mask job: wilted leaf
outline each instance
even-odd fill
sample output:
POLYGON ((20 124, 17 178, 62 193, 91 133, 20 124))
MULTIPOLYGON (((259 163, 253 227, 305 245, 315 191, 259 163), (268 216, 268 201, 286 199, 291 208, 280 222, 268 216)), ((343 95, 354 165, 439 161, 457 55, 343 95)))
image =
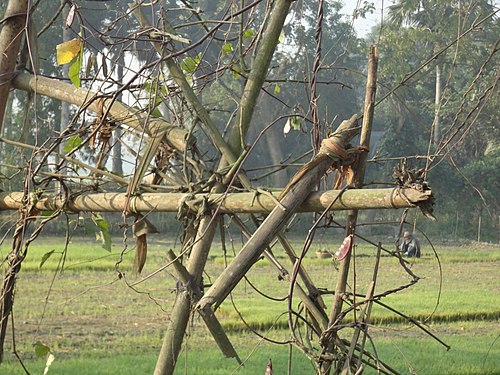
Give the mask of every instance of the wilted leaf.
POLYGON ((291 127, 295 130, 300 130, 301 128, 301 121, 300 117, 296 116, 295 116, 291 118, 291 127))
POLYGON ((132 227, 133 234, 135 237, 139 237, 145 234, 159 233, 159 232, 155 226, 146 218, 144 216, 140 215, 136 221, 134 223, 132 227))
POLYGON ((227 43, 223 45, 222 49, 225 54, 229 54, 233 52, 233 47, 232 43, 227 43))
POLYGON ((291 129, 291 120, 292 119, 288 118, 283 129, 283 132, 285 135, 289 133, 291 129))
MULTIPOLYGON (((85 72, 85 76, 87 79, 90 75, 91 70, 97 65, 97 62, 96 57, 94 53, 90 53, 87 60, 85 72)), ((95 73, 95 68, 94 71, 95 73)))
POLYGON ((276 94, 276 95, 280 93, 281 91, 281 89, 278 83, 276 83, 274 89, 274 94, 276 94))
POLYGON ((246 29, 243 34, 242 37, 245 38, 252 38, 254 34, 254 33, 253 29, 246 29))
POLYGON ((47 355, 49 352, 50 354, 50 347, 47 346, 42 343, 41 341, 37 341, 34 345, 35 353, 37 357, 41 357, 47 355))
POLYGON ((335 254, 337 258, 337 260, 341 261, 342 260, 348 255, 352 247, 352 244, 353 234, 346 236, 343 242, 335 254))
MULTIPOLYGON (((56 250, 51 250, 43 255, 40 263, 39 268, 43 268, 42 267, 46 261, 50 258, 55 251, 56 250)), ((36 348, 35 349, 36 351, 36 348)))
POLYGON ((71 40, 67 41, 56 46, 56 53, 57 61, 58 65, 66 64, 72 61, 75 57, 79 55, 82 49, 83 43, 80 38, 76 38, 71 40))
POLYGON ((146 234, 145 234, 138 236, 136 239, 136 252, 134 262, 134 272, 138 274, 140 274, 145 264, 147 256, 147 238, 146 234))
POLYGON ((74 18, 76 9, 76 5, 74 4, 73 4, 68 13, 68 15, 66 19, 66 28, 72 27, 70 26, 72 25, 74 18))
POLYGON ((107 66, 106 57, 103 53, 102 56, 101 63, 104 77, 107 77, 108 74, 108 70, 107 66))
POLYGON ((72 135, 65 144, 63 148, 63 152, 68 153, 72 151, 82 144, 82 140, 80 136, 78 135, 72 135))

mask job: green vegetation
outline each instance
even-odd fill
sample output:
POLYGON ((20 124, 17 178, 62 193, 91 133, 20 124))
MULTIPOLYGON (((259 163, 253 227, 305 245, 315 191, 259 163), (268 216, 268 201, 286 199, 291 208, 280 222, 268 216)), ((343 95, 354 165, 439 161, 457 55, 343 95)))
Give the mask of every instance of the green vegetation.
MULTIPOLYGON (((129 289, 114 270, 121 253, 119 240, 113 242, 112 253, 107 252, 98 244, 76 240, 68 246, 63 272, 55 274, 63 248, 55 240, 47 239, 32 247, 20 273, 16 296, 15 319, 16 349, 32 373, 43 373, 46 358, 36 358, 33 345, 38 340, 51 348, 56 358, 48 374, 131 374, 152 373, 175 294, 175 280, 166 270, 129 289), (53 250, 53 254, 39 267, 44 255, 53 250)), ((374 307, 372 321, 375 325, 370 332, 379 357, 403 373, 409 373, 411 368, 421 374, 496 374, 500 365, 499 319, 500 315, 499 273, 500 255, 498 246, 470 245, 437 247, 442 266, 442 287, 439 303, 436 307, 441 279, 438 264, 430 247, 423 247, 423 257, 412 264, 412 270, 422 278, 415 286, 381 300, 405 314, 426 322, 431 331, 453 348, 449 351, 399 316, 378 306, 374 307)), ((270 356, 276 373, 286 373, 289 345, 271 345, 246 332, 239 315, 253 328, 275 340, 285 341, 290 338, 287 329, 286 301, 270 302, 252 289, 250 283, 266 294, 276 298, 287 295, 287 284, 278 279, 276 271, 263 259, 250 272, 248 281, 240 284, 234 294, 234 307, 228 299, 217 313, 246 365, 236 373, 251 374, 262 372, 270 356)), ((230 374, 238 368, 235 360, 225 359, 213 343, 199 318, 195 317, 178 373, 199 374, 230 374)), ((337 274, 332 259, 315 259, 312 248, 305 260, 306 267, 318 288, 331 289, 337 274)), ((355 263, 356 283, 353 282, 354 268, 351 273, 350 286, 356 285, 356 293, 364 294, 374 260, 372 246, 359 245, 355 263)), ((408 278, 392 258, 383 256, 377 287, 378 292, 408 283, 408 278)), ((160 268, 166 261, 165 252, 174 244, 150 242, 144 276, 160 268)), ((216 248, 211 255, 205 283, 209 283, 224 266, 222 250, 216 248)), ((294 374, 314 373, 309 361, 299 350, 293 349, 294 374)), ((130 275, 134 248, 132 244, 124 254, 120 268, 131 285, 139 279, 130 275)), ((11 353, 7 353, 7 363, 2 366, 2 374, 22 374, 23 370, 11 353)), ((279 249, 274 249, 281 262, 291 268, 279 249)), ((328 307, 332 299, 325 294, 325 301, 328 307)), ((2 245, 0 252, 4 255, 9 249, 2 245)), ((347 328, 344 332, 347 338, 351 334, 347 328)), ((7 352, 13 350, 8 340, 7 352)), ((352 321, 352 314, 345 319, 352 321)))

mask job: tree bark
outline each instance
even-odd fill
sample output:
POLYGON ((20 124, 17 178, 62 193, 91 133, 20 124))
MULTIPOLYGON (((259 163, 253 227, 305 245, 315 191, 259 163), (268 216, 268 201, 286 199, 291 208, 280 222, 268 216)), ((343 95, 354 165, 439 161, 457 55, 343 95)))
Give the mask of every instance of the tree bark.
POLYGON ((9 0, 3 20, 3 24, 0 33, 0 135, 3 124, 7 102, 16 64, 18 54, 24 33, 23 33, 27 20, 28 4, 29 0, 9 0))

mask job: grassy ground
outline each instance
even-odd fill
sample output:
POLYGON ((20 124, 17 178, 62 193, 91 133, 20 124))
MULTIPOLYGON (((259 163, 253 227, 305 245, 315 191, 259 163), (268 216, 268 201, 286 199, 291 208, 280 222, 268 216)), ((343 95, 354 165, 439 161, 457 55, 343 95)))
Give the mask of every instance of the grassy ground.
MULTIPOLYGON (((175 295, 175 281, 168 269, 158 272, 154 277, 130 287, 139 280, 130 274, 134 248, 124 253, 119 267, 126 275, 127 286, 115 270, 123 245, 115 242, 112 252, 108 253, 90 239, 69 244, 62 273, 56 273, 64 249, 57 240, 45 239, 32 247, 19 276, 14 315, 16 349, 32 373, 43 373, 45 358, 36 358, 32 344, 39 340, 51 348, 56 358, 48 374, 146 374, 152 372, 175 295), (52 251, 52 255, 39 267, 44 255, 52 251)), ((500 374, 500 272, 500 248, 495 245, 438 246, 441 268, 431 248, 423 247, 423 257, 411 265, 412 271, 422 278, 415 286, 382 300, 404 313, 427 323, 430 330, 453 348, 449 351, 395 314, 382 308, 374 307, 371 333, 377 352, 382 359, 403 373, 436 374, 500 374)), ((275 374, 286 374, 289 345, 272 346, 252 335, 243 332, 244 325, 229 300, 216 313, 229 332, 240 356, 246 360, 244 368, 239 368, 234 360, 223 359, 197 317, 193 319, 186 350, 182 355, 176 373, 201 374, 249 374, 262 373, 269 357, 273 358, 275 374)), ((252 268, 248 282, 242 282, 232 296, 239 313, 255 328, 277 340, 287 340, 286 301, 270 302, 252 289, 251 284, 263 292, 276 298, 287 296, 287 284, 278 279, 276 271, 263 259, 252 268)), ((372 273, 374 248, 367 246, 356 247, 356 260, 351 271, 350 288, 363 295, 372 273)), ((336 264, 330 259, 315 259, 313 249, 304 262, 317 287, 332 290, 337 276, 336 264)), ((383 256, 376 291, 381 292, 407 283, 409 278, 393 258, 383 256)), ((175 244, 158 242, 149 246, 148 260, 143 276, 160 269, 166 260, 165 252, 175 244)), ((205 283, 209 283, 225 267, 221 249, 215 249, 209 261, 205 283)), ((24 374, 14 356, 10 336, 6 350, 7 364, 0 367, 0 374, 24 374)), ((293 350, 293 374, 314 374, 311 364, 300 352, 293 350)), ((275 249, 280 261, 289 268, 289 262, 275 249)), ((4 245, 0 250, 2 258, 9 250, 4 245)), ((325 301, 328 307, 332 299, 325 294, 325 301)))

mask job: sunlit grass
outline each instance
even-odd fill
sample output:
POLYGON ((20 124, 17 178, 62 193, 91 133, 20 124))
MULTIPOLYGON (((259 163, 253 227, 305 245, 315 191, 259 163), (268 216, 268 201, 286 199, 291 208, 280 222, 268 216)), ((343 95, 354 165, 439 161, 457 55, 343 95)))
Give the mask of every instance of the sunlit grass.
MULTIPOLYGON (((19 275, 16 296, 15 315, 17 351, 36 369, 41 369, 43 360, 34 358, 33 343, 38 340, 51 347, 57 358, 50 373, 87 373, 91 374, 122 373, 150 373, 160 347, 162 334, 167 326, 175 297, 175 277, 167 270, 162 270, 149 279, 141 281, 142 277, 160 269, 167 263, 166 251, 174 247, 173 243, 150 242, 146 266, 141 278, 132 274, 131 269, 135 249, 133 238, 129 242, 118 267, 126 275, 121 280, 115 268, 124 247, 120 239, 115 239, 110 254, 91 238, 70 242, 62 272, 57 273, 62 246, 54 240, 39 241, 32 246, 19 275), (44 254, 53 250, 52 256, 39 268, 44 254)), ((423 374, 443 373, 494 374, 498 364, 500 340, 494 343, 499 332, 500 294, 499 247, 482 245, 477 247, 437 247, 441 268, 429 248, 424 247, 424 256, 410 264, 412 271, 421 278, 415 286, 380 300, 407 315, 430 324, 437 334, 454 347, 444 354, 440 346, 396 314, 375 305, 371 320, 378 327, 372 331, 379 355, 404 373, 408 373, 406 361, 411 357, 413 366, 423 374), (437 373, 428 365, 428 358, 438 358, 437 373), (480 367, 479 361, 487 356, 486 366, 480 367), (467 351, 468 346, 474 346, 474 352, 467 351), (451 371, 454 365, 458 372, 451 371)), ((287 301, 282 299, 288 294, 288 284, 278 278, 278 272, 265 260, 260 260, 248 273, 248 281, 242 281, 232 293, 237 312, 228 298, 216 313, 230 334, 241 357, 250 356, 250 361, 238 374, 262 373, 269 355, 285 366, 288 348, 263 345, 258 338, 242 333, 246 328, 241 317, 254 329, 264 333, 270 329, 274 339, 285 340, 290 336, 284 329, 288 326, 287 301), (271 302, 252 288, 279 300, 271 302)), ((206 374, 230 374, 236 368, 233 361, 222 358, 199 317, 195 315, 190 329, 188 357, 188 373, 195 374, 202 367, 206 374)), ((332 302, 331 294, 338 272, 336 263, 331 259, 316 259, 312 248, 303 263, 316 286, 326 293, 323 298, 328 309, 332 302)), ((372 276, 375 258, 373 246, 362 245, 356 248, 356 256, 349 276, 349 291, 364 295, 372 276)), ((384 255, 381 260, 375 293, 379 293, 408 283, 411 279, 401 268, 396 259, 384 255)), ((224 268, 225 261, 220 246, 215 246, 210 255, 203 283, 210 284, 224 268)), ((294 356, 300 369, 293 373, 312 373, 309 361, 298 352, 294 356)), ((1 369, 0 373, 22 373, 12 354, 6 353, 10 365, 1 369)), ((277 246, 273 251, 283 265, 291 272, 293 265, 277 246)), ((299 310, 299 301, 294 296, 293 307, 299 310)), ((0 250, 4 257, 8 249, 5 243, 0 250)), ((355 317, 351 312, 345 319, 350 322, 355 317)), ((183 373, 184 361, 177 373, 183 373)), ((7 351, 11 350, 9 337, 7 351)))

